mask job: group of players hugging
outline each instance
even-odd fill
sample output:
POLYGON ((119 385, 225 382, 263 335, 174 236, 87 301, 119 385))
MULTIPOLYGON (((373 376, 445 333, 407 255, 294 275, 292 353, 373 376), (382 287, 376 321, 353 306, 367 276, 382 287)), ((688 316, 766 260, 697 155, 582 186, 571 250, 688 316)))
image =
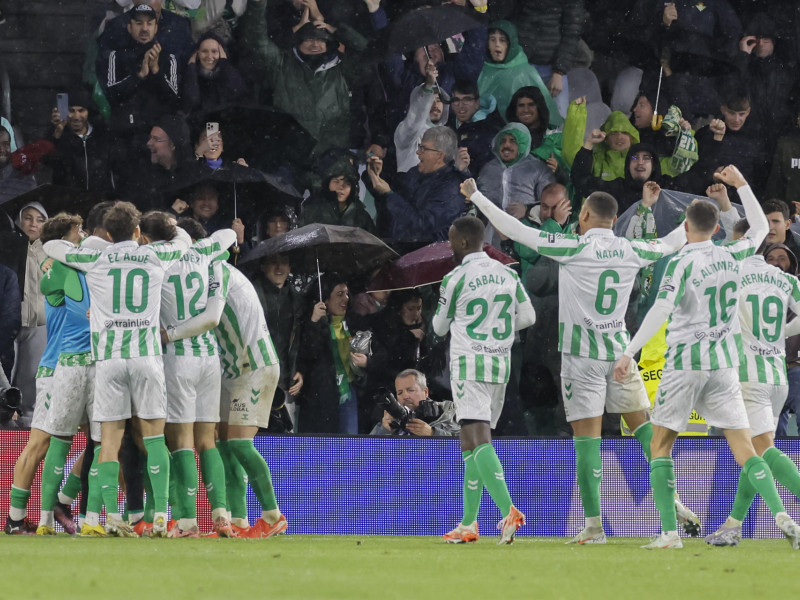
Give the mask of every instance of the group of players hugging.
MULTIPOLYGON (((196 514, 197 473, 194 448, 212 511, 213 537, 270 537, 285 532, 289 524, 278 508, 268 466, 252 442, 259 427, 266 427, 280 368, 256 292, 247 279, 224 259, 237 234, 225 229, 208 236, 197 222, 157 212, 141 215, 130 203, 118 202, 95 207, 93 234, 83 239, 81 217, 60 214, 46 222, 43 231, 46 273, 42 286, 47 298, 48 345, 37 379, 37 399, 31 437, 16 466, 5 533, 55 535, 55 519, 75 531, 69 507, 81 489, 78 465, 61 485, 72 438, 83 424, 96 444, 90 467, 87 507, 78 524, 82 536, 200 537, 196 514), (144 510, 123 517, 118 508, 119 450, 130 417, 146 455, 144 510), (42 514, 37 527, 28 520, 26 507, 42 448, 46 448, 42 479, 42 514), (250 526, 245 497, 248 482, 261 505, 261 517, 250 526), (173 519, 168 520, 171 486, 173 519), (99 524, 103 504, 107 521, 99 524)), ((800 498, 800 474, 794 462, 773 445, 776 420, 788 393, 783 338, 800 333, 800 318, 787 323, 787 309, 800 315, 800 288, 797 279, 766 263, 758 252, 769 230, 763 210, 739 171, 730 165, 715 176, 738 191, 746 214, 726 244, 711 241, 719 226, 719 208, 708 200, 694 200, 678 228, 656 241, 628 240, 612 233, 619 205, 603 191, 589 194, 579 214, 577 234, 553 234, 529 228, 484 197, 470 178, 460 190, 498 232, 560 263, 559 348, 562 354, 562 398, 574 435, 576 472, 586 525, 569 543, 606 543, 600 507, 602 415, 605 409, 624 416, 650 465, 650 480, 663 531, 644 548, 681 548, 678 526, 691 535, 700 535, 700 519, 678 499, 671 450, 694 409, 723 432, 741 470, 733 510, 724 524, 705 539, 711 545, 738 545, 742 536, 742 521, 759 493, 794 549, 800 549, 800 528, 785 511, 775 481, 800 498), (625 327, 626 305, 639 270, 670 256, 655 301, 632 340, 625 327), (665 363, 653 410, 633 357, 667 322, 665 363)), ((433 327, 438 336, 450 335, 450 370, 464 465, 462 521, 443 538, 452 544, 478 541, 477 515, 484 486, 501 512, 500 544, 512 543, 526 516, 514 506, 490 435, 502 409, 515 332, 535 323, 534 308, 515 271, 483 253, 484 223, 475 217, 460 217, 450 227, 449 240, 457 266, 443 280, 433 327)), ((658 195, 658 185, 650 181, 643 193, 658 195)))

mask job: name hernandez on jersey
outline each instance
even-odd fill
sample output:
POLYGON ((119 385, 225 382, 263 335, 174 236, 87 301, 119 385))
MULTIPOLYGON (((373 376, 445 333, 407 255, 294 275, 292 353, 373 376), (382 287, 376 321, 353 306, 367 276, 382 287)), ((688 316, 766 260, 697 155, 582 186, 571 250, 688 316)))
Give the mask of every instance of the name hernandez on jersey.
POLYGON ((689 244, 668 263, 657 298, 668 302, 674 307, 668 321, 666 340, 668 348, 665 355, 666 367, 676 370, 714 370, 739 366, 739 356, 743 352, 741 331, 738 315, 738 296, 742 271, 742 261, 755 254, 754 240, 746 236, 737 241, 721 246, 706 241, 689 244))
POLYGON ((610 229, 594 228, 582 235, 544 232, 526 226, 498 208, 478 192, 469 198, 504 235, 535 250, 540 254, 560 263, 559 276, 559 351, 572 355, 610 361, 620 359, 630 340, 624 320, 632 287, 640 269, 674 252, 685 243, 685 233, 682 228, 678 228, 665 237, 653 240, 630 240, 618 237, 610 229))
MULTIPOLYGON (((208 277, 210 264, 219 258, 236 240, 236 233, 230 229, 224 229, 213 233, 207 238, 196 241, 188 251, 174 264, 167 270, 161 290, 161 303, 160 318, 161 326, 166 328, 173 327, 203 311, 206 305, 208 294, 208 277)), ((170 342, 164 346, 164 352, 169 355, 182 356, 213 356, 217 354, 217 340, 212 329, 199 335, 170 342)))
POLYGON ((451 332, 450 351, 451 379, 503 384, 508 382, 510 371, 510 352, 516 330, 529 326, 535 321, 535 314, 529 298, 514 271, 491 258, 483 251, 464 256, 462 264, 449 273, 442 282, 439 302, 433 321, 434 329, 439 336, 451 332))
POLYGON ((159 331, 159 316, 161 301, 161 287, 166 270, 182 257, 192 243, 189 236, 178 227, 178 234, 173 241, 151 245, 140 245, 135 241, 126 241, 114 244, 103 250, 82 247, 78 248, 63 240, 53 240, 45 244, 45 252, 60 262, 86 273, 86 280, 90 293, 90 323, 93 358, 97 360, 162 355, 159 331))
POLYGON ((757 255, 745 259, 741 264, 742 268, 741 287, 739 293, 739 320, 742 338, 742 351, 740 355, 739 375, 740 381, 776 385, 788 385, 786 372, 785 351, 786 309, 790 309, 796 314, 800 314, 800 286, 796 277, 788 275, 776 267, 766 263, 763 256, 757 255))

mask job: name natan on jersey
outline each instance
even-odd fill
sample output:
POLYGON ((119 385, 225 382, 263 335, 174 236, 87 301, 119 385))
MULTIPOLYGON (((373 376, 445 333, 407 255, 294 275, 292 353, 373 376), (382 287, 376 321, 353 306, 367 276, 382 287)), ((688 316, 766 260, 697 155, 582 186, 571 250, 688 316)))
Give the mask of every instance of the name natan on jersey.
POLYGON ((687 244, 667 265, 657 299, 666 299, 675 307, 668 321, 666 339, 667 345, 666 368, 677 370, 714 370, 739 366, 739 357, 742 350, 742 340, 738 312, 738 299, 742 270, 742 261, 753 255, 755 250, 753 241, 747 236, 720 247, 709 241, 687 244))
POLYGON ((766 263, 763 256, 755 255, 741 262, 741 284, 739 292, 739 320, 742 338, 742 351, 740 355, 739 375, 740 381, 777 385, 787 385, 784 342, 787 308, 800 315, 800 288, 797 278, 782 271, 778 268, 766 263))
POLYGON ((622 356, 630 340, 625 324, 625 316, 633 284, 640 269, 674 252, 674 246, 659 239, 647 241, 619 238, 609 229, 593 228, 583 235, 539 233, 535 248, 539 253, 560 263, 559 276, 559 350, 563 353, 600 360, 615 361, 622 356))
MULTIPOLYGON (((162 327, 173 327, 203 311, 206 305, 208 294, 209 265, 215 260, 236 240, 236 234, 232 230, 224 229, 213 233, 208 238, 197 240, 187 252, 167 270, 161 292, 161 302, 160 319, 162 327)), ((217 354, 217 342, 213 329, 198 336, 177 340, 166 345, 164 350, 167 355, 213 356, 217 354)))
POLYGON ((57 240, 46 243, 47 253, 67 265, 85 272, 91 298, 90 320, 92 353, 95 360, 161 355, 160 328, 161 288, 166 270, 179 260, 188 247, 188 236, 182 234, 185 240, 140 246, 137 241, 126 241, 111 245, 102 251, 83 247, 77 248, 68 242, 57 240))
POLYGON ((519 314, 533 315, 533 308, 528 297, 515 272, 482 252, 466 255, 461 265, 457 267, 444 278, 441 285, 439 304, 434 319, 434 329, 438 332, 446 331, 449 324, 451 334, 450 351, 451 379, 503 384, 508 382, 510 370, 510 352, 514 339, 514 331, 519 328, 517 320, 519 314))
POLYGON ((279 362, 257 294, 250 281, 236 269, 224 262, 219 261, 211 265, 209 280, 209 301, 213 297, 221 298, 225 303, 219 324, 215 330, 220 350, 220 360, 225 378, 232 378, 240 376, 243 370, 253 370, 279 362))

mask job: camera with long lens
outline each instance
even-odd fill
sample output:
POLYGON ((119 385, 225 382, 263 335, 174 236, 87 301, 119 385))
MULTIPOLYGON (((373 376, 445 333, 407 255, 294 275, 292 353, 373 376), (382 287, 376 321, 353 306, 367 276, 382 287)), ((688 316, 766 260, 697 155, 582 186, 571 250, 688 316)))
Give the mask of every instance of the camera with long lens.
POLYGON ((385 388, 380 388, 375 394, 374 399, 377 405, 391 415, 394 418, 390 425, 393 432, 400 432, 407 431, 406 426, 411 419, 419 419, 429 424, 435 421, 441 417, 443 413, 443 409, 439 403, 427 399, 423 401, 413 410, 400 403, 389 389, 385 388))
POLYGON ((15 387, 11 387, 0 390, 0 425, 4 425, 13 417, 14 413, 21 413, 20 405, 21 401, 21 393, 19 389, 15 387))

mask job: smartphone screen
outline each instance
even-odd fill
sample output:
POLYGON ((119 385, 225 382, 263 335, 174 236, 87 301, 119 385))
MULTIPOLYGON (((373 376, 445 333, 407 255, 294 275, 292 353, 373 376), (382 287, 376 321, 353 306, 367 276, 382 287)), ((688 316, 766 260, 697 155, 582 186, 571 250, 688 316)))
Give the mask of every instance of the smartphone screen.
POLYGON ((60 118, 62 121, 67 119, 69 110, 69 103, 68 94, 64 93, 60 93, 56 95, 57 109, 59 113, 60 118))

